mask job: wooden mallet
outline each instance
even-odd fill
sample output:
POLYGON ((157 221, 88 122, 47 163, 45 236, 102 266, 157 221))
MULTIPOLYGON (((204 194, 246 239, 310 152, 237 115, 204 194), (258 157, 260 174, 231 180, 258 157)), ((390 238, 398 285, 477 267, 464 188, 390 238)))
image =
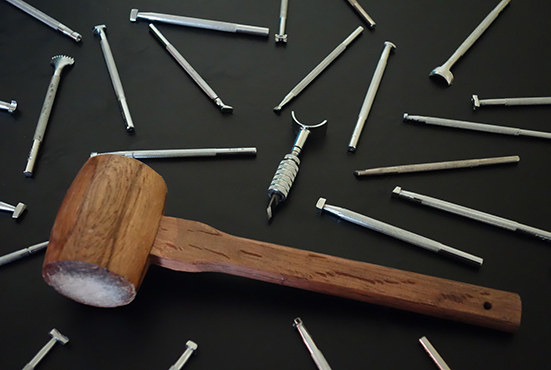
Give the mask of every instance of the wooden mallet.
POLYGON ((102 155, 88 159, 68 191, 59 211, 51 233, 42 273, 45 281, 61 294, 84 304, 101 307, 114 307, 128 304, 133 300, 150 263, 184 272, 220 272, 396 308, 510 332, 518 330, 521 317, 521 299, 516 294, 385 267, 277 245, 231 236, 202 223, 163 216, 167 187, 161 176, 140 161, 116 155, 102 155))

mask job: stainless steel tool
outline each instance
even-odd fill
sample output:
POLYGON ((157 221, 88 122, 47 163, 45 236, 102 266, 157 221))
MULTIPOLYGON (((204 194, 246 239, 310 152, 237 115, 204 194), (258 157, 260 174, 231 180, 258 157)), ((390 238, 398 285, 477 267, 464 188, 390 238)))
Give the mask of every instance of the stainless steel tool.
POLYGON ((56 95, 62 72, 64 67, 74 65, 74 58, 63 55, 57 55, 50 60, 55 69, 48 88, 36 129, 34 134, 32 147, 29 155, 24 173, 28 177, 32 176, 39 149, 44 137, 50 115, 56 95))
POLYGON ((278 106, 274 107, 274 111, 280 111, 284 105, 285 105, 295 97, 301 93, 315 78, 333 62, 347 47, 363 30, 363 27, 360 26, 354 31, 342 42, 325 58, 302 80, 291 90, 279 104, 278 106))
POLYGON ((455 259, 476 266, 481 266, 484 259, 456 249, 419 235, 382 222, 366 216, 341 207, 326 204, 326 198, 320 198, 315 206, 321 211, 326 211, 340 218, 358 225, 381 233, 409 243, 414 245, 455 259))
MULTIPOLYGON (((293 121, 293 127, 298 127, 299 131, 296 138, 290 153, 286 155, 279 165, 271 182, 267 193, 270 200, 267 209, 268 220, 273 217, 273 211, 278 204, 286 199, 296 177, 298 173, 300 162, 299 156, 308 137, 313 129, 322 127, 326 128, 327 119, 316 125, 307 125, 303 124, 297 120, 294 111, 291 113, 293 121)), ((324 134, 326 130, 321 130, 324 134)))
POLYGON ((16 207, 7 203, 3 202, 0 201, 0 211, 5 211, 12 212, 12 218, 18 218, 23 212, 26 208, 26 204, 19 202, 16 207))
POLYGON ((443 359, 429 341, 424 335, 423 337, 419 339, 420 343, 440 370, 451 370, 444 360, 443 359))
POLYGON ((449 86, 453 83, 454 77, 450 70, 452 67, 468 50, 478 39, 498 16, 504 8, 508 5, 511 0, 502 0, 486 17, 444 64, 434 69, 430 74, 430 76, 437 76, 441 77, 446 81, 448 86, 449 86))
POLYGON ((348 150, 355 153, 359 139, 368 116, 374 100, 383 75, 386 67, 387 61, 391 51, 397 47, 392 42, 386 41, 384 44, 384 48, 381 56, 373 76, 358 117, 356 125, 348 145, 348 150))
POLYGON ((359 176, 383 175, 390 174, 396 174, 420 172, 440 170, 444 170, 466 168, 471 168, 475 167, 493 165, 514 163, 518 163, 520 160, 520 156, 507 156, 503 157, 476 159, 439 162, 418 164, 394 166, 390 167, 384 167, 354 171, 354 175, 359 176))
POLYGON ((14 100, 12 100, 11 103, 0 101, 0 109, 6 110, 11 113, 14 113, 17 108, 17 102, 14 100))
POLYGON ((472 100, 474 110, 483 106, 514 106, 537 105, 551 105, 551 97, 535 97, 513 98, 482 99, 479 99, 478 95, 472 95, 472 100))
POLYGON ((458 128, 477 131, 501 134, 517 136, 526 136, 547 139, 551 139, 551 133, 517 128, 494 125, 464 121, 415 115, 410 115, 406 112, 403 117, 404 121, 412 121, 434 125, 448 127, 458 128))
POLYGON ((52 348, 58 342, 64 345, 69 342, 69 338, 63 335, 56 329, 52 329, 49 334, 53 337, 35 356, 28 364, 26 364, 23 370, 33 370, 36 366, 43 358, 52 348))
POLYGON ((68 36, 77 42, 81 41, 82 36, 65 25, 25 2, 21 0, 5 0, 9 3, 15 6, 30 15, 56 30, 59 31, 68 36))
POLYGON ((174 365, 171 366, 169 370, 181 370, 182 368, 191 356, 193 354, 194 354, 198 347, 198 345, 194 342, 190 340, 186 342, 186 349, 184 352, 174 365))
POLYGON ((240 148, 219 148, 197 149, 180 149, 158 150, 144 150, 122 151, 99 153, 95 152, 91 153, 90 157, 107 154, 122 155, 130 158, 141 159, 179 158, 190 157, 209 157, 220 156, 239 155, 237 156, 246 155, 256 156, 257 150, 255 147, 242 147, 240 148))
POLYGON ((139 19, 143 19, 154 22, 159 22, 182 26, 185 26, 226 32, 235 33, 241 33, 267 37, 269 34, 269 28, 261 27, 224 22, 209 20, 166 14, 149 12, 139 12, 138 9, 132 9, 130 15, 130 21, 135 22, 139 19))
POLYGON ((233 107, 226 105, 214 91, 178 51, 153 24, 149 24, 149 27, 152 33, 156 36, 158 40, 162 42, 166 49, 172 56, 199 86, 209 98, 215 102, 222 112, 233 112, 233 107))
POLYGON ((322 353, 316 345, 311 336, 304 325, 303 321, 299 318, 295 318, 293 325, 298 331, 303 340, 315 363, 320 370, 331 370, 330 366, 325 358, 322 353))
POLYGON ((358 1, 354 0, 347 0, 350 4, 368 24, 370 28, 374 28, 376 24, 374 21, 363 8, 359 3, 358 1))
POLYGON ((286 23, 288 7, 288 0, 281 0, 280 10, 279 25, 279 30, 278 34, 275 35, 275 42, 287 42, 288 36, 286 33, 286 23))
POLYGON ((106 25, 98 25, 94 27, 94 33, 100 36, 100 43, 110 76, 115 92, 124 121, 128 132, 133 132, 135 129, 127 102, 122 84, 106 34, 106 25))
POLYGON ((40 243, 31 246, 8 254, 0 257, 0 266, 10 263, 21 258, 29 256, 46 248, 48 244, 48 241, 40 243))
POLYGON ((551 241, 551 232, 546 231, 532 227, 513 221, 476 210, 434 198, 408 191, 403 190, 398 185, 393 191, 393 196, 412 201, 416 203, 445 211, 482 222, 509 230, 518 232, 536 237, 546 241, 551 241))

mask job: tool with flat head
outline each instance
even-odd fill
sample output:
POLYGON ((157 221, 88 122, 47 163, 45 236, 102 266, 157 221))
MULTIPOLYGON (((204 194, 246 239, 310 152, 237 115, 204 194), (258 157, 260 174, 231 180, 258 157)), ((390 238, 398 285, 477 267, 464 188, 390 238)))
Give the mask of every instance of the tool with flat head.
POLYGON ((481 99, 476 95, 472 95, 471 101, 472 101, 474 110, 483 106, 516 106, 539 105, 551 105, 551 97, 532 97, 510 98, 481 99))
POLYGON ((0 211, 5 211, 12 212, 12 218, 18 218, 23 212, 26 208, 26 204, 19 202, 16 207, 7 203, 3 202, 0 201, 0 211))
POLYGON ((268 196, 270 199, 267 209, 268 220, 273 217, 273 211, 278 204, 286 199, 296 177, 298 173, 300 162, 299 156, 307 139, 313 129, 323 127, 323 130, 315 130, 325 133, 327 120, 315 125, 305 125, 299 122, 296 118, 294 111, 292 110, 293 128, 298 127, 298 133, 290 153, 286 155, 280 163, 270 184, 268 190, 268 196))
POLYGON ((131 303, 150 263, 178 271, 191 272, 219 272, 332 295, 511 332, 518 330, 521 317, 521 300, 517 294, 332 256, 233 236, 199 222, 163 216, 167 187, 161 176, 138 160, 116 155, 103 155, 88 159, 69 189, 61 206, 51 233, 42 271, 44 280, 61 294, 84 304, 102 307, 116 307, 131 303))
POLYGON ((34 370, 36 366, 52 348, 58 342, 64 345, 69 342, 69 338, 63 335, 56 329, 52 329, 49 334, 53 337, 35 356, 28 364, 26 364, 23 370, 34 370))
POLYGON ((198 347, 196 343, 190 340, 186 342, 186 349, 184 352, 174 365, 171 366, 169 370, 181 370, 184 365, 188 361, 192 354, 194 354, 198 347))
POLYGON ((153 24, 148 24, 151 31, 157 38, 157 39, 163 43, 166 49, 180 65, 190 76, 205 93, 209 98, 215 102, 222 112, 232 112, 234 108, 223 103, 223 102, 214 91, 207 83, 195 70, 187 61, 178 51, 162 34, 153 24))
POLYGON ((32 176, 35 163, 37 159, 39 148, 43 140, 56 95, 62 72, 65 67, 74 65, 74 59, 70 57, 62 55, 58 55, 51 58, 51 63, 55 68, 54 73, 51 79, 38 122, 33 138, 33 142, 24 173, 28 177, 32 176))
POLYGON ((424 335, 423 337, 419 339, 420 343, 440 370, 450 370, 449 366, 446 363, 430 342, 424 335))
POLYGON ((46 248, 48 244, 47 241, 13 252, 8 254, 0 257, 0 266, 7 264, 19 259, 33 254, 46 248))
POLYGON ((299 318, 295 318, 293 325, 299 332, 315 363, 320 370, 331 370, 330 366, 325 358, 322 353, 316 345, 311 336, 304 325, 302 320, 299 318))
POLYGON ((279 33, 275 35, 275 41, 278 42, 287 42, 288 35, 284 32, 286 32, 286 24, 288 5, 288 0, 281 0, 280 10, 279 25, 279 33))
POLYGON ((374 21, 363 8, 359 3, 357 0, 347 0, 350 4, 364 20, 366 22, 367 22, 370 28, 374 28, 376 24, 374 21))
POLYGON ((11 103, 0 101, 0 109, 6 110, 10 113, 14 113, 17 108, 17 102, 14 100, 12 100, 11 103))

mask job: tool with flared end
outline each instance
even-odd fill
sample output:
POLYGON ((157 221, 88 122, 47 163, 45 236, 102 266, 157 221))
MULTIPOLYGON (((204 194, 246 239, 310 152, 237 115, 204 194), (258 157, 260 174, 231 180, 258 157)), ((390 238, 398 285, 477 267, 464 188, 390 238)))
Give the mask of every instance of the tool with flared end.
POLYGON ((0 211, 5 211, 12 212, 12 218, 18 218, 23 212, 26 208, 26 204, 19 202, 16 207, 7 203, 3 202, 0 201, 0 211))
POLYGON ((0 101, 0 109, 6 110, 10 113, 14 113, 17 108, 17 102, 14 100, 12 100, 11 103, 0 101))
POLYGON ((315 125, 305 125, 299 122, 296 118, 294 111, 292 110, 293 128, 297 126, 300 128, 290 153, 286 155, 279 165, 272 180, 268 189, 268 195, 270 199, 267 209, 268 220, 273 217, 273 211, 278 204, 286 199, 298 172, 300 163, 299 155, 312 129, 322 127, 326 128, 327 120, 315 125))

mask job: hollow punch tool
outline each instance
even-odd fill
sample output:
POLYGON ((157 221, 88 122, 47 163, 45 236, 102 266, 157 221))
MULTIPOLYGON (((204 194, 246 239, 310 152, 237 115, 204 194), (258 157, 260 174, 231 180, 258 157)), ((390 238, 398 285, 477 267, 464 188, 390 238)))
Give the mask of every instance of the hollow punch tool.
POLYGON ((441 243, 388 224, 382 222, 353 211, 340 207, 326 204, 326 198, 320 198, 315 206, 321 211, 326 211, 340 218, 363 227, 370 229, 395 238, 436 253, 451 257, 459 261, 467 263, 478 267, 483 264, 483 259, 473 255, 445 245, 441 243))
POLYGON ((23 1, 19 0, 5 0, 9 3, 15 6, 30 15, 54 29, 63 33, 71 38, 77 42, 81 42, 82 36, 65 25, 46 14, 23 1))
POLYGON ((353 40, 363 32, 364 28, 360 26, 354 31, 342 42, 324 59, 305 77, 289 92, 279 104, 278 106, 274 107, 274 111, 278 112, 289 102, 301 92, 322 72, 342 53, 353 40))
POLYGON ((478 95, 472 95, 471 101, 472 101, 474 110, 483 106, 515 106, 538 105, 551 105, 551 97, 532 97, 510 98, 481 99, 479 99, 478 95))
POLYGON ((283 42, 287 43, 288 36, 286 33, 286 23, 288 7, 288 0, 281 0, 280 10, 279 25, 279 30, 278 34, 275 35, 275 42, 283 42))
POLYGON ((30 362, 26 364, 23 370, 34 370, 38 364, 45 356, 54 346, 58 342, 64 345, 69 342, 69 338, 63 335, 56 329, 52 329, 49 334, 52 338, 50 340, 35 356, 30 362))
POLYGON ((232 33, 242 33, 246 34, 266 37, 269 36, 269 28, 261 27, 218 21, 201 19, 181 16, 150 12, 141 12, 137 9, 132 9, 130 15, 130 21, 135 22, 139 19, 144 19, 153 22, 158 22, 171 24, 175 25, 192 27, 232 33))
POLYGON ((325 133, 327 120, 325 120, 320 123, 313 125, 307 125, 303 124, 297 120, 294 111, 292 112, 293 128, 298 128, 298 133, 290 153, 286 155, 279 165, 269 186, 267 194, 270 199, 267 209, 268 221, 273 217, 273 211, 277 205, 286 199, 297 175, 299 170, 300 161, 299 156, 312 130, 322 128, 321 130, 316 130, 316 132, 325 133))
POLYGON ((195 352, 199 346, 194 342, 190 340, 186 342, 186 349, 179 359, 178 359, 176 363, 169 368, 169 370, 181 370, 182 368, 189 359, 195 352))
POLYGON ((376 24, 375 22, 368 14, 359 3, 357 0, 347 0, 349 3, 364 20, 369 26, 370 28, 374 28, 376 24))
POLYGON ((312 357, 319 370, 331 370, 330 366, 322 353, 316 345, 311 336, 304 325, 303 321, 299 318, 295 318, 294 321, 293 326, 298 330, 301 337, 312 357))
POLYGON ((479 123, 457 120, 433 117, 414 115, 410 115, 406 112, 403 117, 404 121, 412 121, 432 125, 456 128, 485 132, 517 136, 524 136, 541 138, 546 139, 551 139, 551 133, 503 126, 479 123))
POLYGON ((367 92, 358 117, 356 125, 348 145, 348 150, 352 152, 356 151, 359 139, 375 98, 376 94, 384 73, 389 55, 392 50, 397 47, 392 42, 386 41, 384 44, 384 48, 367 92))
POLYGON ((48 241, 40 243, 24 248, 19 250, 0 257, 0 266, 10 263, 21 258, 29 256, 38 252, 45 249, 48 245, 48 241))
POLYGON ((551 241, 551 232, 546 231, 532 227, 510 220, 479 211, 431 197, 404 190, 398 186, 393 191, 392 195, 399 198, 404 199, 430 207, 434 208, 482 222, 488 224, 509 230, 524 233, 547 241, 551 241))
POLYGON ((510 0, 502 0, 486 17, 467 38, 444 64, 435 68, 430 74, 429 76, 438 76, 444 79, 448 86, 452 85, 454 77, 450 70, 455 63, 460 59, 494 21, 505 7, 509 4, 510 0))
POLYGON ((126 130, 132 133, 135 129, 127 102, 122 84, 115 62, 106 34, 106 25, 98 25, 94 27, 94 34, 99 35, 100 39, 100 43, 104 57, 115 92, 123 118, 125 122, 126 130))
POLYGON ((430 342, 424 335, 423 337, 419 339, 419 341, 422 346, 429 355, 436 365, 440 370, 451 370, 450 368, 443 359, 430 342))
POLYGON ((12 218, 13 218, 17 219, 23 212, 26 209, 27 205, 23 203, 19 202, 16 207, 7 203, 3 202, 0 201, 0 211, 5 211, 12 212, 12 218))
POLYGON ((181 158, 196 157, 233 156, 231 155, 244 156, 246 155, 255 156, 258 150, 254 147, 242 147, 240 148, 219 148, 197 149, 180 149, 158 150, 145 150, 123 151, 119 151, 102 153, 92 152, 90 158, 99 155, 108 155, 112 154, 117 155, 122 155, 130 158, 141 159, 181 158))
POLYGON ((10 113, 14 113, 17 108, 17 102, 14 100, 12 100, 11 103, 0 101, 0 109, 6 110, 10 113))
POLYGON ((37 159, 39 148, 42 143, 57 92, 63 69, 67 66, 71 66, 75 63, 74 58, 62 55, 58 55, 51 58, 51 63, 54 67, 54 73, 51 79, 45 99, 42 108, 34 135, 31 150, 28 157, 27 164, 24 173, 27 177, 31 177, 33 174, 33 170, 37 159))
POLYGON ((209 98, 214 101, 221 111, 231 113, 234 107, 224 104, 220 98, 201 76, 196 71, 178 51, 153 24, 149 24, 149 29, 164 46, 171 55, 190 76, 209 98))
POLYGON ((451 161, 417 164, 375 168, 362 170, 356 170, 354 173, 355 176, 367 176, 409 173, 443 170, 467 168, 472 168, 482 166, 516 163, 520 161, 520 156, 506 156, 504 157, 500 157, 477 159, 451 161))

